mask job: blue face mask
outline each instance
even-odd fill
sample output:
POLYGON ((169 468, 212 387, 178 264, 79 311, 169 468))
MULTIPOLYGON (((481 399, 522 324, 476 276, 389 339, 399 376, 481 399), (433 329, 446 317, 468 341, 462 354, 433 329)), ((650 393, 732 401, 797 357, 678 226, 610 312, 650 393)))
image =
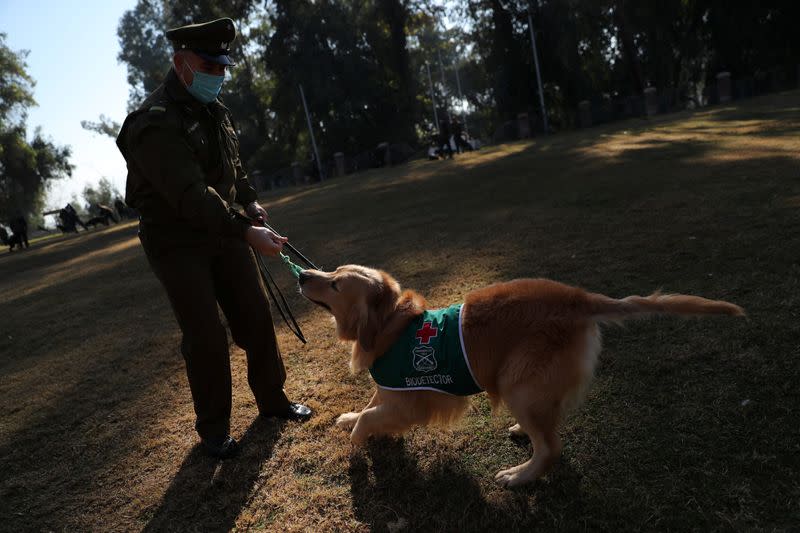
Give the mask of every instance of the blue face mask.
POLYGON ((216 99, 220 92, 225 76, 221 75, 218 76, 194 71, 187 63, 186 65, 193 74, 193 81, 187 88, 188 92, 194 96, 198 100, 204 104, 208 104, 216 99))

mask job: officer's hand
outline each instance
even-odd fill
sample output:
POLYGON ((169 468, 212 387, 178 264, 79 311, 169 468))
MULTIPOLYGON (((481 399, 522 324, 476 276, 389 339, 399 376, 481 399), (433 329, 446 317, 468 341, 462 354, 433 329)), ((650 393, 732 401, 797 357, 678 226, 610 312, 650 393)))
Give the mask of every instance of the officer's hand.
POLYGON ((288 242, 288 238, 277 235, 271 231, 263 227, 252 226, 247 228, 245 235, 245 239, 250 246, 263 255, 274 256, 278 255, 281 251, 284 243, 288 242))
POLYGON ((245 209, 248 216, 254 219, 260 219, 266 221, 268 217, 266 210, 257 202, 254 201, 247 205, 245 209))

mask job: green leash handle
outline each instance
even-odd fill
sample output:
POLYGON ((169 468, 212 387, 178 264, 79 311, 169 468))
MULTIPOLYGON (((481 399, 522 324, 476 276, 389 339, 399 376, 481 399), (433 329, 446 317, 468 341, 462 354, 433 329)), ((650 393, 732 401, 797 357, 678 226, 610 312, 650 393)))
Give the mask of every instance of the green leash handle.
POLYGON ((304 268, 292 262, 289 256, 280 252, 280 256, 283 261, 288 267, 294 277, 299 279, 300 274, 304 269, 304 268))
MULTIPOLYGON (((251 224, 255 222, 268 229, 277 235, 281 234, 260 217, 257 219, 252 219, 236 210, 230 208, 229 212, 234 217, 246 221, 251 224)), ((281 252, 280 257, 286 264, 295 278, 299 278, 300 272, 306 269, 292 262, 289 256, 281 252)), ((286 243, 285 246, 288 250, 296 255, 299 259, 307 264, 311 269, 319 270, 317 266, 315 265, 301 253, 289 243, 286 243)))

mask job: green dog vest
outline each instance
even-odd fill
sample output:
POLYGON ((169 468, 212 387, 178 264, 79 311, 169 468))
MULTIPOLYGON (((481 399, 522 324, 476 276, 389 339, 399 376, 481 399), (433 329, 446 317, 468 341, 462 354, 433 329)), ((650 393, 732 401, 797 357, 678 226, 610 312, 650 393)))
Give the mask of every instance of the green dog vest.
POLYGON ((463 341, 461 322, 462 303, 447 308, 435 310, 428 310, 412 321, 386 353, 377 359, 369 370, 372 377, 379 387, 392 390, 431 390, 459 396, 466 396, 479 393, 483 390, 478 384, 470 367, 463 341))

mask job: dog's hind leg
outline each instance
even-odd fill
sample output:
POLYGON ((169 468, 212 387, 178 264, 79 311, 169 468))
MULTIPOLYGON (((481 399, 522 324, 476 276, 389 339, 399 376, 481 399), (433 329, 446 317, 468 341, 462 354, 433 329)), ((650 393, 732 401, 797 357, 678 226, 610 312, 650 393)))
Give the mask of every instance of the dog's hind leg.
POLYGON ((545 474, 560 456, 562 444, 557 432, 557 428, 561 410, 560 401, 550 406, 530 406, 525 391, 521 391, 506 402, 511 412, 519 422, 520 429, 529 436, 535 453, 532 458, 521 464, 511 468, 499 471, 495 477, 495 481, 504 486, 511 487, 531 482, 545 474))

